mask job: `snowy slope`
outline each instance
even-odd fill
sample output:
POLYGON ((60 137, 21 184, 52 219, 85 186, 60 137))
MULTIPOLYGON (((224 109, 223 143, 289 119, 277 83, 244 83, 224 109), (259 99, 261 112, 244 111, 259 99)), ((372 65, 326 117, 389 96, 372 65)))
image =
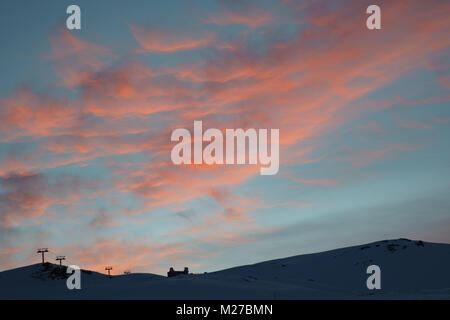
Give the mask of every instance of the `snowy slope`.
POLYGON ((340 249, 319 253, 297 256, 238 267, 206 274, 181 276, 169 278, 151 274, 135 274, 109 277, 95 272, 82 272, 82 290, 68 290, 65 285, 64 273, 58 272, 58 267, 50 264, 44 266, 37 264, 0 273, 0 299, 167 299, 400 299, 404 298, 413 299, 431 298, 436 299, 450 299, 450 244, 440 244, 401 239, 381 241, 364 245, 340 249), (366 285, 366 268, 372 264, 380 265, 382 290, 367 290, 366 285))
POLYGON ((367 294, 366 281, 368 276, 366 272, 367 266, 374 264, 380 266, 382 275, 382 292, 403 293, 416 293, 423 290, 450 288, 450 245, 423 242, 404 239, 388 240, 352 247, 313 254, 296 256, 288 258, 269 261, 247 266, 238 267, 218 272, 221 277, 233 275, 252 276, 262 280, 268 280, 300 285, 306 281, 335 288, 344 288, 358 294, 367 294))

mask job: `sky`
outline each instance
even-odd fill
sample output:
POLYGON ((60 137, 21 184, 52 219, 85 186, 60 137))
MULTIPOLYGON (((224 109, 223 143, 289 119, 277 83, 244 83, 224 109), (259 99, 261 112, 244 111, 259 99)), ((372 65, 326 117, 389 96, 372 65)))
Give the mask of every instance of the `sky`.
POLYGON ((202 272, 385 239, 408 238, 450 243, 450 147, 450 36, 450 3, 446 1, 365 1, 361 0, 309 1, 120 1, 4 0, 0 14, 0 265, 0 271, 41 261, 35 249, 48 246, 47 261, 55 262, 56 255, 65 255, 68 263, 105 273, 104 266, 113 266, 113 275, 126 270, 164 274, 170 266, 202 272), (194 120, 202 120, 204 128, 279 128, 280 168, 276 175, 263 176, 256 165, 174 165, 170 160, 172 130, 182 127, 192 131, 194 120), (381 7, 381 30, 366 29, 366 8, 375 3, 381 7), (81 30, 66 29, 66 7, 76 3, 81 9, 81 30))

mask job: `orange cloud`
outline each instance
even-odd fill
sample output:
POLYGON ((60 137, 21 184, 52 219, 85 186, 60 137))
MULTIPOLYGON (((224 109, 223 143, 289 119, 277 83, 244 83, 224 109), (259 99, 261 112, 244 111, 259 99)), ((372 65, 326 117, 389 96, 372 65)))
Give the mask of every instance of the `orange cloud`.
POLYGON ((255 7, 253 8, 246 8, 242 11, 232 10, 226 8, 221 16, 214 17, 210 17, 204 22, 215 24, 222 26, 233 24, 238 24, 243 25, 254 28, 267 25, 274 20, 269 11, 259 8, 255 7))
POLYGON ((378 124, 374 122, 370 122, 365 125, 362 125, 358 126, 358 128, 366 131, 370 131, 380 133, 385 132, 384 129, 380 128, 378 124))
POLYGON ((66 175, 62 175, 56 180, 51 180, 42 173, 25 172, 23 173, 12 173, 7 176, 0 176, 0 185, 3 191, 0 195, 0 225, 4 228, 10 228, 19 225, 22 221, 32 219, 44 215, 51 206, 56 204, 65 205, 74 204, 78 202, 82 193, 96 188, 96 184, 90 184, 83 182, 78 178, 74 178, 66 175))
POLYGON ((398 124, 399 126, 412 129, 429 129, 430 127, 430 126, 422 122, 418 121, 406 121, 408 122, 403 121, 399 121, 398 124))
POLYGON ((359 167, 371 165, 374 161, 380 158, 384 155, 390 152, 399 151, 414 151, 418 148, 413 147, 409 147, 398 145, 391 145, 387 147, 382 149, 376 149, 372 150, 368 149, 362 150, 353 150, 349 149, 348 152, 349 152, 348 156, 343 156, 342 160, 348 161, 359 167))
POLYGON ((311 184, 315 184, 327 186, 332 186, 338 184, 339 182, 335 180, 316 179, 294 179, 294 181, 301 183, 311 184))
POLYGON ((31 89, 24 87, 20 87, 13 92, 9 98, 4 99, 0 99, 0 139, 5 142, 28 136, 34 139, 41 137, 67 133, 76 117, 76 108, 72 106, 68 100, 61 101, 57 99, 43 95, 36 94, 31 89))
POLYGON ((182 35, 180 33, 153 28, 143 28, 130 25, 131 30, 135 38, 139 43, 142 49, 146 52, 151 52, 168 53, 180 51, 191 50, 207 47, 212 44, 216 37, 211 33, 206 35, 196 36, 186 34, 182 35))
POLYGON ((63 28, 59 28, 51 35, 51 43, 52 51, 48 56, 54 63, 54 67, 61 79, 61 84, 68 87, 74 87, 83 83, 88 76, 106 66, 106 60, 112 57, 111 52, 107 48, 85 41, 78 39, 67 30, 63 28))
POLYGON ((439 123, 448 123, 450 122, 450 118, 435 118, 434 120, 439 123))

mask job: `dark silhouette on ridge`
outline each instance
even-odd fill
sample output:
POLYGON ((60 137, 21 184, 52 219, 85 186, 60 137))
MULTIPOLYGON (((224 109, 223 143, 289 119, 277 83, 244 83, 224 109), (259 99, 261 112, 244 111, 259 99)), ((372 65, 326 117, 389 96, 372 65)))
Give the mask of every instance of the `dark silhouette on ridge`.
POLYGON ((189 274, 189 270, 188 267, 185 267, 183 271, 176 271, 172 268, 174 267, 170 267, 169 272, 167 274, 168 277, 172 277, 184 274, 186 275, 189 274))
POLYGON ((42 254, 42 262, 43 266, 45 264, 45 260, 44 255, 47 251, 48 253, 48 248, 39 248, 37 251, 38 255, 39 253, 42 254))

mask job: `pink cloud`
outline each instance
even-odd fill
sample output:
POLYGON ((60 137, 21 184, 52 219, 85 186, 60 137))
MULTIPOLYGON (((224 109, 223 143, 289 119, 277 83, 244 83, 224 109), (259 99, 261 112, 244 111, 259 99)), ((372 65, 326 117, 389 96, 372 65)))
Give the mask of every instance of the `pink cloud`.
POLYGON ((450 118, 436 118, 433 120, 439 123, 448 123, 450 122, 450 118))
POLYGON ((385 132, 385 130, 381 128, 380 128, 378 124, 374 122, 370 122, 364 125, 359 125, 358 128, 364 130, 364 131, 368 131, 380 133, 385 132))
POLYGON ((418 121, 399 121, 397 122, 399 126, 411 129, 429 129, 430 127, 430 126, 422 122, 418 121))
POLYGON ((387 147, 382 149, 376 149, 354 150, 350 149, 348 150, 349 154, 343 157, 342 160, 349 161, 354 165, 360 167, 371 165, 374 162, 379 159, 386 154, 397 151, 414 151, 418 149, 414 147, 408 147, 400 145, 391 145, 387 147))
POLYGON ((205 22, 219 25, 224 26, 234 24, 238 24, 243 25, 254 28, 267 25, 273 21, 273 18, 270 12, 260 8, 254 7, 256 8, 246 8, 242 11, 226 9, 223 11, 222 15, 214 17, 209 17, 205 22))
POLYGON ((168 53, 172 52, 197 49, 206 47, 212 44, 216 37, 212 33, 201 35, 180 34, 179 32, 175 32, 153 28, 146 28, 134 26, 130 26, 133 35, 139 43, 142 49, 146 52, 151 52, 168 53))

